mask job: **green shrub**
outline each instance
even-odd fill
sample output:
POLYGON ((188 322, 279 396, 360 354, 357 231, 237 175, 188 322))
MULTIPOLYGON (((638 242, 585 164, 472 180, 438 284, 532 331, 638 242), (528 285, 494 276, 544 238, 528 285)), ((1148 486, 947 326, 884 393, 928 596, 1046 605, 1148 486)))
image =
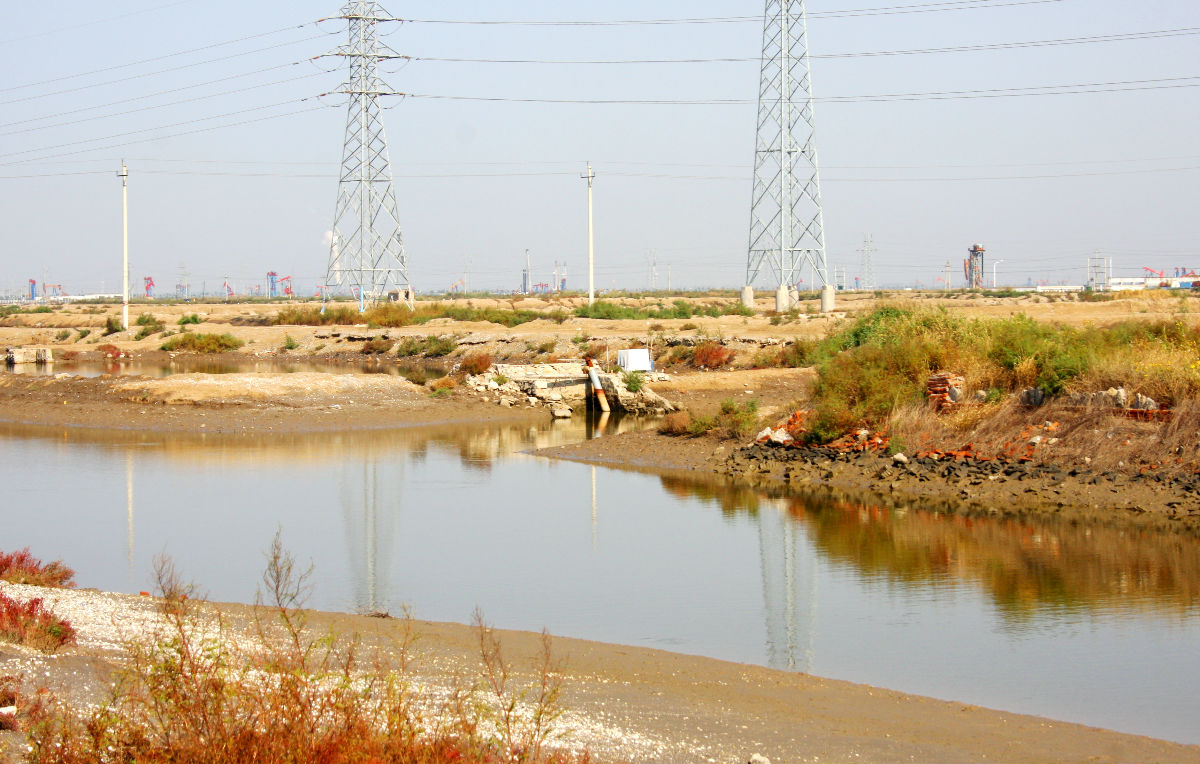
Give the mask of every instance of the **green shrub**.
POLYGON ((86 328, 78 329, 78 336, 76 341, 82 340, 91 334, 91 330, 86 328))
POLYGON ((706 416, 690 415, 690 421, 685 424, 681 418, 672 423, 672 428, 677 429, 686 426, 688 432, 693 435, 713 433, 725 438, 744 438, 758 430, 760 423, 758 401, 753 399, 741 405, 732 399, 726 399, 721 402, 718 414, 706 416))
POLYGON ((363 354, 372 355, 380 355, 389 352, 395 344, 395 341, 388 338, 381 337, 371 339, 365 342, 361 351, 363 354))
POLYGON ((282 308, 276 315, 274 321, 276 325, 318 326, 335 325, 355 325, 364 322, 363 315, 357 309, 345 306, 327 306, 323 307, 294 305, 282 308))
POLYGON ((457 349, 457 341, 451 337, 439 337, 430 336, 426 337, 408 337, 401 340, 397 350, 398 355, 404 357, 423 355, 429 357, 442 357, 448 355, 457 349))
POLYGON ((229 334, 191 333, 183 333, 172 338, 162 345, 161 349, 165 351, 178 351, 210 354, 236 350, 244 345, 243 341, 229 334))
POLYGON ((59 342, 64 341, 70 337, 72 333, 69 329, 63 329, 56 334, 56 338, 59 342))
POLYGON ((809 339, 796 339, 779 351, 777 358, 777 365, 784 367, 795 368, 811 366, 817 361, 817 342, 809 339))
POLYGON ((282 348, 285 351, 289 351, 297 349, 299 347, 299 343, 290 335, 285 335, 285 339, 282 348))
POLYGON ((108 316, 106 320, 104 336, 108 336, 119 332, 124 330, 123 329, 120 318, 115 316, 108 316))
POLYGON ((203 322, 201 318, 196 312, 191 314, 187 314, 181 317, 177 322, 179 326, 192 325, 197 325, 203 322))
POLYGON ((642 390, 645 384, 645 375, 643 371, 637 370, 635 371, 627 371, 622 374, 622 378, 627 390, 631 392, 636 393, 642 390))
POLYGON ((134 339, 137 340, 142 340, 154 334, 164 331, 165 327, 158 319, 151 314, 147 313, 142 313, 136 320, 135 325, 141 327, 134 339))

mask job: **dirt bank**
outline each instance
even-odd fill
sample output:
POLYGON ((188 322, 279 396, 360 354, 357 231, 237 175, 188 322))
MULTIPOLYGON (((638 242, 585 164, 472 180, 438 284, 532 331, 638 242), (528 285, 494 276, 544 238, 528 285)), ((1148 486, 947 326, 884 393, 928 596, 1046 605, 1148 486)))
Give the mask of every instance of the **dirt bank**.
MULTIPOLYGON (((1033 760, 1062 762, 1151 761, 1200 762, 1200 748, 910 695, 804 675, 653 650, 559 638, 553 647, 565 670, 565 716, 560 724, 566 746, 589 749, 597 761, 745 762, 756 754, 774 761, 946 761, 1033 760)), ((50 591, 0 583, 12 597, 44 596, 53 609, 72 620, 79 632, 79 644, 52 657, 0 644, 0 673, 21 673, 33 684, 46 686, 78 702, 98 702, 121 654, 119 645, 135 631, 144 632, 158 616, 150 598, 86 591, 50 591)), ((425 687, 448 689, 457 675, 473 675, 479 663, 476 632, 465 626, 417 621, 410 624, 419 637, 413 677, 425 687)), ((367 646, 387 650, 400 636, 405 625, 398 620, 315 612, 310 625, 317 633, 331 628, 342 635, 361 634, 367 646)), ((539 645, 539 634, 500 632, 505 653, 523 679, 539 645)), ((253 609, 238 605, 219 605, 239 629, 249 628, 253 609)), ((9 732, 0 741, 19 746, 19 737, 9 732)))
POLYGON ((466 397, 435 397, 426 389, 397 376, 308 373, 284 374, 270 372, 249 374, 181 374, 162 379, 113 376, 89 377, 0 375, 0 423, 78 427, 94 429, 222 433, 305 432, 394 428, 439 422, 547 421, 551 415, 543 409, 526 406, 503 408, 466 397))

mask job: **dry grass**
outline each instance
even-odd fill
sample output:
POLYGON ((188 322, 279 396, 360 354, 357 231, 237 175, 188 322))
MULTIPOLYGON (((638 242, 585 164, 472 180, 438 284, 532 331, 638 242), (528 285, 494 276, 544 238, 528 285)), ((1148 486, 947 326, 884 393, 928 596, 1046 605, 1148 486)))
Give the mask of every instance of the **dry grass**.
POLYGON ((387 764, 405 762, 533 762, 574 760, 549 748, 559 713, 560 673, 552 657, 547 637, 531 683, 518 681, 495 633, 477 615, 481 668, 477 680, 440 698, 425 694, 410 676, 413 641, 410 629, 403 629, 389 656, 368 655, 360 641, 312 631, 301 606, 310 589, 310 571, 300 572, 276 539, 269 552, 255 621, 249 636, 234 631, 222 616, 188 596, 169 561, 157 565, 164 625, 155 633, 126 645, 127 659, 111 698, 99 708, 78 710, 47 697, 31 712, 29 764, 137 763, 242 764, 251 762, 301 764, 387 764))
POLYGON ((735 354, 732 350, 712 341, 707 341, 695 346, 691 356, 691 364, 698 368, 716 369, 728 365, 733 359, 735 354))
POLYGON ((1029 441, 1034 429, 1052 422, 1054 433, 1038 432, 1043 436, 1036 452, 1037 460, 1095 472, 1133 472, 1144 466, 1164 476, 1193 475, 1200 466, 1200 401, 1188 400, 1178 406, 1169 422, 1161 423, 1140 421, 1116 414, 1109 408, 1098 406, 1079 407, 1056 401, 1038 408, 1030 408, 1009 400, 995 405, 967 405, 949 414, 937 416, 924 404, 913 404, 897 408, 888 420, 887 430, 896 449, 911 452, 934 449, 957 450, 970 443, 981 455, 997 455, 1029 441))
POLYGON ((661 422, 658 427, 658 432, 665 435, 678 436, 687 435, 691 434, 691 427, 693 418, 690 412, 686 411, 679 411, 668 414, 661 422))
POLYGON ((474 352, 466 355, 462 360, 460 364, 460 370, 464 373, 470 375, 480 375, 486 373, 493 365, 493 358, 489 353, 483 352, 474 352))

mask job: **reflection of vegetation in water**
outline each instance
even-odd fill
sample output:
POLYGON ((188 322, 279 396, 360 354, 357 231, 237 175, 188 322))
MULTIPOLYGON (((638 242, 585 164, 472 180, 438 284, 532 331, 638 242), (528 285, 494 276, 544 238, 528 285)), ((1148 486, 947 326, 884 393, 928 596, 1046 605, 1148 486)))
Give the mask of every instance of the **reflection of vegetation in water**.
POLYGON ((733 517, 744 511, 754 517, 758 514, 761 496, 760 492, 744 487, 700 482, 690 479, 668 476, 661 476, 661 484, 665 491, 676 498, 684 499, 695 498, 707 504, 716 504, 726 517, 733 517))
MULTIPOLYGON (((786 500, 790 517, 807 526, 816 549, 829 560, 847 564, 863 576, 914 588, 977 584, 1010 620, 1025 621, 1047 615, 1141 609, 1185 616, 1200 615, 1200 542, 1187 536, 1130 528, 1091 527, 1064 523, 1038 523, 1000 518, 975 518, 924 511, 908 511, 820 498, 792 496, 786 500)), ((752 489, 664 477, 663 488, 677 498, 691 498, 719 506, 725 515, 757 514, 766 496, 752 489)))
POLYGON ((1194 611, 1200 603, 1200 547, 1194 539, 1172 534, 1052 523, 1037 524, 1001 518, 972 518, 923 512, 899 512, 849 503, 823 504, 808 502, 803 505, 803 521, 811 527, 817 548, 832 559, 847 561, 865 573, 903 583, 974 582, 980 585, 1007 616, 1021 621, 1048 612, 1100 611, 1120 607, 1135 607, 1175 612, 1194 611))

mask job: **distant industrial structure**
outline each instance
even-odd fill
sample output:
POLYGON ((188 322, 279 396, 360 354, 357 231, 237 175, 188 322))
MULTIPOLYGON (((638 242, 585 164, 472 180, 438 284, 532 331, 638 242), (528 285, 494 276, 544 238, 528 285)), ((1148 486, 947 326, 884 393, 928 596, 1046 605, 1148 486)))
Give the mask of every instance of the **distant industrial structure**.
POLYGON ((986 286, 984 278, 984 258, 986 250, 981 244, 974 244, 968 251, 968 257, 964 262, 964 274, 967 289, 982 289, 986 286))

